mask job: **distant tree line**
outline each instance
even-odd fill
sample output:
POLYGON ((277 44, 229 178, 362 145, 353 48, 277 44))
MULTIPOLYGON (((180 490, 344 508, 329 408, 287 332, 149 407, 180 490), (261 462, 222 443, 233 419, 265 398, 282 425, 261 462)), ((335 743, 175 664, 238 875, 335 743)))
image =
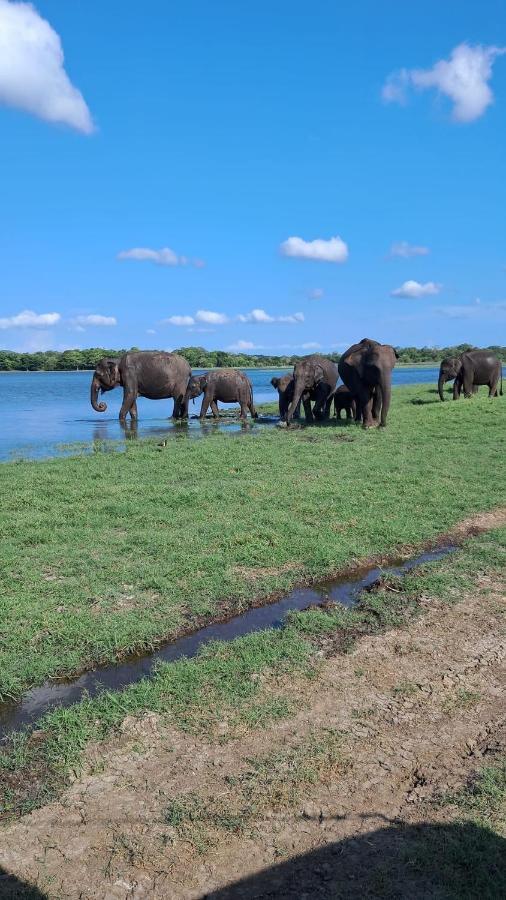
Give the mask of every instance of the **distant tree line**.
MULTIPOLYGON (((62 352, 48 351, 33 353, 20 353, 0 349, 0 371, 56 371, 93 370, 100 359, 105 356, 118 357, 127 351, 123 349, 87 348, 89 349, 70 349, 62 352)), ((187 359, 193 369, 234 366, 244 368, 280 368, 293 366, 301 356, 297 355, 253 355, 216 350, 207 350, 201 347, 185 347, 175 351, 187 359)), ((440 348, 396 347, 400 362, 406 364, 433 363, 438 364, 443 357, 456 355, 472 348, 472 344, 461 344, 455 346, 440 348)), ((506 363, 506 347, 491 346, 487 348, 492 351, 506 363)), ((339 359, 339 354, 327 354, 336 363, 339 359)), ((130 350, 139 350, 133 346, 130 350)))

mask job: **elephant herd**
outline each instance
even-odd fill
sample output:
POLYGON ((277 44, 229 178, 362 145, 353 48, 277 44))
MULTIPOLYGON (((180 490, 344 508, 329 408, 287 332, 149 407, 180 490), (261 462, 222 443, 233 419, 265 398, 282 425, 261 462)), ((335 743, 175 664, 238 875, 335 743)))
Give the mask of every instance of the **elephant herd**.
MULTIPOLYGON (((296 363, 292 374, 272 379, 271 383, 278 392, 280 421, 288 426, 295 418, 299 418, 302 403, 306 422, 329 419, 332 404, 337 418, 345 409, 347 417, 363 423, 364 427, 385 426, 390 405, 392 372, 398 356, 394 347, 365 338, 345 350, 337 364, 318 354, 312 354, 301 359, 296 363), (344 383, 338 387, 339 376, 344 383)), ((210 406, 214 418, 219 416, 217 402, 240 403, 240 417, 256 417, 251 380, 237 369, 215 369, 201 375, 192 375, 188 362, 178 354, 159 351, 129 351, 119 358, 105 357, 97 364, 92 380, 90 397, 93 410, 103 413, 108 407, 98 396, 119 386, 123 387, 123 400, 119 415, 120 420, 137 419, 137 396, 153 399, 174 398, 174 419, 187 419, 189 401, 203 394, 199 418, 204 419, 210 406)), ((489 385, 489 396, 497 396, 499 381, 502 395, 502 366, 498 358, 487 350, 472 350, 442 361, 438 383, 439 398, 444 399, 443 387, 447 380, 454 379, 453 397, 457 400, 463 390, 467 398, 481 385, 489 385)))

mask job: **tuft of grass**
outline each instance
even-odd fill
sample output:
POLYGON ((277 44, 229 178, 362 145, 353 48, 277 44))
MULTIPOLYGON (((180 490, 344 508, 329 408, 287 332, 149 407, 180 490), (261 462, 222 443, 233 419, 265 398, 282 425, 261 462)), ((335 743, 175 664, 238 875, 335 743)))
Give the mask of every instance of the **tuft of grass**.
POLYGON ((193 791, 172 798, 165 811, 164 821, 173 828, 179 837, 192 843, 198 853, 204 853, 216 843, 220 831, 242 833, 267 812, 293 806, 299 801, 304 790, 326 779, 336 777, 347 765, 342 749, 342 734, 334 729, 319 729, 312 732, 296 745, 246 760, 246 770, 236 776, 227 776, 225 789, 217 795, 206 798, 193 791))
MULTIPOLYGON (((237 612, 273 592, 288 590, 297 582, 326 576, 355 562, 428 540, 470 514, 506 503, 504 460, 506 448, 506 402, 480 396, 454 403, 435 403, 427 385, 394 389, 388 429, 367 431, 353 425, 345 429, 352 440, 341 440, 344 428, 325 423, 309 428, 264 430, 253 438, 235 439, 220 433, 201 441, 174 440, 160 452, 153 440, 130 441, 121 454, 97 442, 94 454, 35 462, 20 461, 2 465, 0 600, 2 611, 2 635, 0 645, 0 699, 15 698, 31 686, 139 651, 228 612, 237 612), (456 467, 454 448, 466 445, 456 467), (244 569, 256 574, 245 579, 244 569)), ((368 602, 371 619, 379 614, 375 597, 368 602)))

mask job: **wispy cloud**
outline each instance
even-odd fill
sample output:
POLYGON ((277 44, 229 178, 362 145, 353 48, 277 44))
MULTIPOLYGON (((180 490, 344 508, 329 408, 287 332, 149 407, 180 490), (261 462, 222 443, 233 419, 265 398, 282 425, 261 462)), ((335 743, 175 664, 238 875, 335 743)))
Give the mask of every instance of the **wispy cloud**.
POLYGON ((394 257, 409 258, 428 255, 430 251, 428 247, 410 244, 406 241, 401 241, 399 242, 394 242, 390 249, 389 256, 394 257))
POLYGON ((203 260, 199 259, 191 259, 185 256, 176 254, 171 248, 165 247, 157 250, 149 248, 139 247, 118 252, 117 259, 122 260, 149 261, 161 266, 171 267, 192 265, 197 268, 202 268, 205 264, 203 260))
POLYGON ((441 284, 430 281, 431 282, 422 283, 412 280, 407 280, 398 288, 390 292, 392 297, 415 299, 438 294, 442 288, 441 284))
POLYGON ((406 104, 410 88, 421 90, 434 88, 453 102, 452 119, 457 122, 465 123, 473 121, 481 117, 494 98, 489 83, 492 76, 492 68, 496 58, 506 52, 506 48, 501 47, 477 45, 473 46, 463 43, 453 49, 449 60, 439 60, 431 69, 402 69, 390 75, 382 89, 383 101, 406 104))
POLYGON ((261 308, 256 308, 245 314, 241 314, 237 316, 237 320, 243 323, 250 323, 261 324, 276 323, 297 324, 304 321, 304 315, 301 311, 290 315, 271 315, 261 308))
POLYGON ((38 314, 30 310, 24 310, 16 315, 9 317, 0 318, 0 329, 4 330, 14 328, 43 328, 55 325, 61 320, 61 315, 56 312, 38 314))
POLYGON ((317 342, 306 342, 302 344, 301 343, 301 348, 305 350, 316 350, 321 349, 321 344, 317 342))
POLYGON ((162 324, 169 324, 175 326, 181 327, 186 326, 191 326, 195 324, 195 320, 192 316, 186 315, 174 315, 162 321, 162 324))
POLYGON ((117 319, 113 316, 107 316, 95 314, 91 314, 89 315, 79 315, 71 320, 71 324, 74 324, 83 328, 90 326, 113 326, 117 325, 117 319))
POLYGON ((477 298, 473 304, 454 305, 435 308, 433 312, 439 316, 452 319, 485 319, 499 321, 506 319, 506 301, 491 303, 483 303, 477 298))
POLYGON ((196 322, 198 322, 213 325, 220 325, 227 324, 229 320, 228 316, 222 313, 208 310, 198 310, 195 315, 196 322))
POLYGON ((146 333, 151 335, 155 335, 156 334, 156 330, 151 328, 150 329, 146 329, 146 333))
POLYGON ((260 349, 252 342, 240 339, 235 342, 227 347, 227 351, 228 350, 232 352, 246 351, 250 351, 256 349, 260 349))
POLYGON ((313 288, 308 291, 307 295, 309 299, 316 300, 323 298, 324 294, 324 290, 321 288, 313 288))
POLYGON ((17 3, 0 0, 0 103, 24 110, 44 120, 54 123, 63 123, 85 134, 94 132, 94 126, 89 109, 81 93, 71 82, 64 68, 64 57, 60 37, 30 3, 17 3))
POLYGON ((335 263, 343 263, 347 260, 349 253, 347 244, 338 236, 332 237, 329 239, 316 239, 311 241, 307 241, 300 237, 292 236, 282 243, 279 248, 282 256, 335 263))

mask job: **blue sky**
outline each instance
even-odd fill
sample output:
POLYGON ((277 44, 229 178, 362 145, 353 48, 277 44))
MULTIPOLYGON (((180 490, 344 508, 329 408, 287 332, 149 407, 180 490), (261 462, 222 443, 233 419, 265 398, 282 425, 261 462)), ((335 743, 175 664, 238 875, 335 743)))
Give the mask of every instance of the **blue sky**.
POLYGON ((92 346, 173 348, 190 344, 271 353, 339 349, 366 335, 392 344, 506 343, 506 54, 506 9, 502 0, 410 3, 384 2, 223 2, 148 0, 142 5, 58 0, 39 0, 33 7, 0 0, 0 168, 2 180, 0 214, 0 347, 23 350, 92 346), (27 22, 50 37, 35 58, 26 43, 27 22), (2 24, 11 56, 2 65, 2 24), (65 56, 63 69, 58 56, 58 36, 65 56))

